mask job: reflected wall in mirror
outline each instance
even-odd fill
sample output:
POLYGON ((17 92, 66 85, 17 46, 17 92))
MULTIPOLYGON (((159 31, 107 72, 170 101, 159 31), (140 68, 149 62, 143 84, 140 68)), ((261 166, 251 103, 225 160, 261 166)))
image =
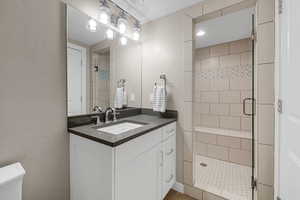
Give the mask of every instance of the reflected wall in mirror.
POLYGON ((68 116, 88 114, 95 112, 94 108, 97 106, 104 110, 109 107, 114 107, 118 109, 129 107, 141 107, 141 46, 140 42, 129 39, 120 35, 115 32, 107 33, 109 28, 85 14, 68 5, 68 40, 67 49, 68 101, 68 116), (113 33, 114 39, 107 38, 113 33))

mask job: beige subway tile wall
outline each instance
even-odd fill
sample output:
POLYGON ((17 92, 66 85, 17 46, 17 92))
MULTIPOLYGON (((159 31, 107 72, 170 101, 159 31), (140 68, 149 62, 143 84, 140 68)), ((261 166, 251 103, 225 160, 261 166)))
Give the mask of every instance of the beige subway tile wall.
POLYGON ((242 101, 244 98, 251 97, 251 84, 252 80, 251 73, 251 66, 249 61, 251 58, 251 46, 250 39, 241 39, 243 40, 236 41, 196 50, 195 57, 195 64, 194 83, 195 87, 194 92, 194 106, 195 110, 194 115, 194 126, 203 126, 215 128, 221 128, 237 130, 250 131, 251 125, 251 121, 242 114, 242 101))
MULTIPOLYGON (((196 49, 195 56, 193 103, 194 112, 193 117, 195 127, 207 127, 221 129, 227 129, 246 132, 251 132, 251 118, 247 117, 243 114, 243 99, 248 98, 252 96, 251 85, 252 85, 251 64, 251 40, 247 38, 240 40, 226 43, 200 49, 196 49)), ((196 137, 195 148, 197 154, 229 162, 237 163, 242 165, 251 166, 251 140, 240 137, 231 137, 196 131, 195 133, 196 137)), ((248 112, 252 109, 250 104, 245 106, 248 112)))
POLYGON ((195 148, 196 154, 216 159, 234 163, 247 166, 251 166, 252 157, 252 147, 251 149, 252 144, 250 139, 235 137, 225 136, 208 133, 200 132, 195 132, 196 138, 195 144, 195 148))

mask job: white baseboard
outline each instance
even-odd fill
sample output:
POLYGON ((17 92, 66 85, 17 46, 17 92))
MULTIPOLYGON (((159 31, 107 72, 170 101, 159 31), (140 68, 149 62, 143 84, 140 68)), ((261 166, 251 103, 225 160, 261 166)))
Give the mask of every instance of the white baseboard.
POLYGON ((174 190, 180 193, 184 193, 184 185, 183 184, 179 182, 175 182, 175 183, 172 188, 174 190))

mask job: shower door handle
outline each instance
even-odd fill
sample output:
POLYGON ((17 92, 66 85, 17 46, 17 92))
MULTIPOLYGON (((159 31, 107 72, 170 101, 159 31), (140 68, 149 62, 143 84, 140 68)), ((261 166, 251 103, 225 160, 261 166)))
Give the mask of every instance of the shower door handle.
POLYGON ((243 99, 243 114, 247 116, 253 116, 255 114, 254 111, 256 109, 252 109, 253 112, 251 113, 247 113, 246 110, 246 105, 247 101, 251 101, 252 107, 253 108, 254 108, 255 100, 256 99, 250 98, 247 98, 243 99))

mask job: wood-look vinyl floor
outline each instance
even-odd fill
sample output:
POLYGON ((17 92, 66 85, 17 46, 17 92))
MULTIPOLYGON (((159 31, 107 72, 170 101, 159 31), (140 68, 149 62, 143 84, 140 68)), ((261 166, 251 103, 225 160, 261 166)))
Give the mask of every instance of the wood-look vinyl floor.
POLYGON ((184 194, 179 193, 173 190, 171 190, 165 198, 164 200, 197 200, 184 194))

